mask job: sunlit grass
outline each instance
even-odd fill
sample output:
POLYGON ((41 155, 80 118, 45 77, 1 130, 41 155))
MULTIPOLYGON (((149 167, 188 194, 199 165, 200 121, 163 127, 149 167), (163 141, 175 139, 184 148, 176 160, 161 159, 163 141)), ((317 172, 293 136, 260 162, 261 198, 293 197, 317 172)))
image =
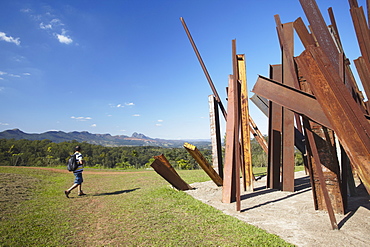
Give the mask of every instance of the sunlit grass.
MULTIPOLYGON (((73 183, 73 174, 23 168, 10 168, 0 167, 0 174, 8 176, 15 176, 14 182, 17 186, 12 196, 16 199, 25 187, 28 195, 21 198, 15 203, 18 207, 8 207, 5 211, 1 211, 0 232, 0 246, 7 246, 155 246, 287 246, 288 244, 276 236, 224 214, 220 211, 200 202, 184 192, 175 190, 161 177, 156 172, 107 174, 84 174, 83 190, 89 195, 79 198, 76 191, 72 191, 70 200, 65 197, 63 191, 73 183)), ((180 175, 188 184, 210 180, 202 170, 194 171, 179 171, 180 175)), ((11 202, 2 200, 3 205, 11 202)), ((2 190, 2 193, 11 193, 2 190)))

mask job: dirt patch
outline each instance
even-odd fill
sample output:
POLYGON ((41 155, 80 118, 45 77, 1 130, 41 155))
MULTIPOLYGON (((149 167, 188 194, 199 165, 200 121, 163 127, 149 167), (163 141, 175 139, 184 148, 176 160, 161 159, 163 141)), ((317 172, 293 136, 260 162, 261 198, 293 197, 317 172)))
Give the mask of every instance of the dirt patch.
POLYGON ((28 177, 24 175, 5 173, 0 173, 0 220, 5 220, 8 215, 14 212, 17 208, 20 202, 31 199, 32 194, 32 190, 35 186, 39 180, 35 179, 37 178, 28 177))
POLYGON ((263 229, 270 233, 275 234, 287 241, 298 246, 369 246, 370 240, 370 198, 365 189, 361 186, 357 187, 358 196, 354 197, 349 197, 349 212, 344 215, 335 215, 340 230, 332 230, 329 218, 327 212, 314 210, 313 200, 309 177, 302 171, 295 174, 296 192, 284 192, 270 189, 266 189, 266 177, 254 183, 255 192, 246 192, 242 191, 241 202, 241 212, 237 212, 235 203, 230 204, 221 202, 222 196, 222 188, 218 187, 211 181, 191 184, 194 189, 186 192, 193 197, 227 214, 263 229))

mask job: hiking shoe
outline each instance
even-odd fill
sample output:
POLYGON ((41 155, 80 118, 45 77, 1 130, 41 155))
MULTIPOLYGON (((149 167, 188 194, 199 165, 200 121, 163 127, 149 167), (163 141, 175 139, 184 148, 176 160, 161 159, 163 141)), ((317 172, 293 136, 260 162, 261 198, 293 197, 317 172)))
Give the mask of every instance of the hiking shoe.
POLYGON ((86 195, 86 194, 82 192, 78 194, 78 196, 82 196, 86 195))
POLYGON ((64 191, 65 194, 68 199, 69 197, 70 192, 68 191, 64 191))

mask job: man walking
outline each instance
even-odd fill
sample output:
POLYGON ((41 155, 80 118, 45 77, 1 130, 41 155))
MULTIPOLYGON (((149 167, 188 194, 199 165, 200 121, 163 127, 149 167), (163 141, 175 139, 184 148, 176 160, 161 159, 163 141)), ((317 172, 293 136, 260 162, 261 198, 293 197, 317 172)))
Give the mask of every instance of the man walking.
POLYGON ((73 189, 78 188, 78 196, 80 196, 87 195, 83 193, 82 188, 83 176, 82 178, 83 167, 84 161, 81 152, 81 148, 80 146, 76 146, 74 150, 75 151, 74 155, 76 155, 76 158, 78 166, 76 170, 74 172, 75 179, 74 183, 68 190, 64 191, 65 194, 68 199, 69 197, 69 195, 73 189))

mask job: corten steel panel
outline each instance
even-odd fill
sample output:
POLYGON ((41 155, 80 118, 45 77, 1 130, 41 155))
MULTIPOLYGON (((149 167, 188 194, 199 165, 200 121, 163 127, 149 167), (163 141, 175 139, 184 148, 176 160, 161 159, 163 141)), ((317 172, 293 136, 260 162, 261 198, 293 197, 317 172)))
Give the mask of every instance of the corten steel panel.
POLYGON ((241 138, 242 156, 243 158, 241 163, 242 167, 243 180, 244 190, 249 191, 253 191, 253 181, 254 179, 252 167, 251 150, 250 135, 250 131, 248 101, 247 82, 246 73, 246 68, 245 55, 237 55, 237 63, 239 76, 239 80, 241 84, 241 98, 240 96, 241 104, 241 132, 242 140, 241 138))
POLYGON ((181 16, 180 21, 181 21, 185 31, 191 44, 196 55, 201 66, 209 84, 214 95, 215 95, 216 101, 217 101, 225 119, 227 114, 225 109, 218 94, 216 89, 210 76, 207 69, 199 52, 194 41, 186 24, 184 19, 181 16))
POLYGON ((312 35, 313 34, 310 34, 300 16, 298 19, 296 19, 294 23, 294 27, 298 35, 304 46, 305 47, 309 46, 310 45, 315 45, 315 41, 312 35))
MULTIPOLYGON (((280 189, 280 171, 281 163, 282 139, 281 135, 282 129, 282 109, 281 105, 277 104, 270 100, 269 107, 269 128, 268 157, 267 188, 280 189)), ((274 65, 270 67, 270 77, 275 80, 282 81, 282 65, 274 65)), ((264 88, 269 90, 269 87, 264 88)))
POLYGON ((235 163, 235 180, 236 186, 235 184, 236 192, 236 210, 239 211, 241 210, 240 191, 240 179, 241 157, 241 149, 239 137, 240 137, 240 128, 241 116, 240 111, 241 107, 240 102, 240 87, 238 67, 237 57, 236 50, 236 42, 235 38, 232 42, 232 54, 233 74, 233 78, 234 90, 233 94, 234 100, 234 112, 235 110, 234 116, 235 120, 234 121, 234 151, 235 159, 234 157, 235 163))
POLYGON ((328 119, 324 113, 322 108, 314 96, 301 91, 282 84, 276 81, 260 76, 259 77, 252 91, 253 92, 266 98, 299 114, 306 116, 312 120, 321 124, 331 129, 331 125, 328 119))
POLYGON ((185 143, 184 146, 185 148, 190 154, 197 162, 212 180, 217 186, 222 186, 223 181, 222 180, 222 179, 212 167, 200 152, 194 145, 187 143, 185 143))
POLYGON ((340 47, 340 51, 343 52, 342 45, 339 33, 336 22, 334 15, 333 9, 331 8, 332 7, 328 8, 328 13, 330 18, 331 24, 331 26, 335 33, 335 36, 337 40, 338 46, 340 47))
MULTIPOLYGON (((311 127, 320 161, 320 164, 323 174, 325 182, 334 212, 340 214, 344 214, 344 205, 341 190, 341 184, 340 171, 336 151, 333 145, 334 136, 334 132, 323 127, 315 123, 311 123, 311 127)), ((318 177, 317 173, 314 172, 314 176, 316 189, 318 198, 318 210, 326 210, 326 206, 318 177)))
MULTIPOLYGON (((282 146, 282 190, 294 192, 294 166, 295 162, 294 155, 294 113, 287 108, 283 108, 283 117, 282 146)), ((294 49, 293 26, 293 22, 289 23, 281 24, 280 19, 275 16, 276 20, 277 28, 280 39, 282 50, 283 80, 283 84, 297 88, 299 88, 298 79, 295 70, 294 62, 293 57, 294 49)))
POLYGON ((330 220, 332 227, 332 229, 338 229, 338 226, 335 217, 334 212, 329 195, 325 182, 325 179, 320 165, 320 160, 319 156, 318 151, 316 148, 315 139, 313 134, 311 128, 309 121, 306 119, 304 119, 304 124, 306 136, 307 136, 310 148, 310 150, 314 159, 314 162, 312 162, 312 168, 313 172, 317 174, 318 180, 320 181, 320 185, 322 193, 324 197, 325 202, 328 212, 330 220))
POLYGON ((225 148, 224 171, 223 183, 222 198, 222 203, 230 203, 235 200, 236 196, 235 179, 235 170, 234 149, 235 151, 234 132, 235 120, 234 113, 235 113, 234 109, 235 101, 233 96, 234 92, 234 87, 233 78, 229 75, 228 98, 228 102, 227 106, 228 110, 226 125, 226 135, 225 148))
POLYGON ((156 172, 160 175, 168 182, 177 189, 183 191, 187 190, 192 189, 190 185, 189 185, 183 180, 181 178, 176 172, 174 174, 174 169, 165 162, 166 159, 162 157, 157 156, 154 158, 156 158, 154 162, 151 165, 156 172))
POLYGON ((300 0, 301 5, 309 22, 317 41, 324 52, 328 57, 337 71, 339 67, 338 55, 338 51, 329 31, 322 15, 317 5, 315 0, 300 0))
MULTIPOLYGON (((341 71, 342 62, 343 56, 340 56, 340 53, 333 38, 332 37, 321 13, 315 1, 316 0, 300 0, 303 9, 309 22, 314 36, 318 44, 326 55, 337 73, 341 71)), ((352 93, 352 97, 355 98, 356 102, 363 107, 361 100, 360 94, 351 72, 348 64, 346 64, 345 69, 345 78, 344 82, 348 90, 352 93)), ((361 109, 365 114, 365 109, 361 109)))
POLYGON ((331 124, 333 129, 337 135, 347 154, 350 158, 352 164, 359 175, 369 193, 370 191, 370 128, 370 124, 363 114, 360 108, 355 102, 347 90, 343 88, 343 84, 341 79, 320 47, 310 47, 295 59, 303 75, 310 84, 311 88, 315 95, 318 101, 323 107, 324 112, 331 124))
POLYGON ((370 33, 365 16, 362 6, 358 8, 356 7, 350 9, 351 14, 359 45, 361 53, 365 60, 369 62, 370 60, 370 33))
MULTIPOLYGON (((370 63, 366 63, 365 59, 362 57, 357 58, 359 59, 354 60, 355 65, 362 83, 364 89, 368 99, 370 98, 370 63)), ((369 108, 368 111, 370 110, 369 108)))
POLYGON ((215 99, 214 95, 209 95, 210 120, 211 139, 212 143, 212 151, 213 167, 217 167, 219 176, 223 179, 223 164, 222 155, 221 132, 219 118, 218 104, 215 99))

